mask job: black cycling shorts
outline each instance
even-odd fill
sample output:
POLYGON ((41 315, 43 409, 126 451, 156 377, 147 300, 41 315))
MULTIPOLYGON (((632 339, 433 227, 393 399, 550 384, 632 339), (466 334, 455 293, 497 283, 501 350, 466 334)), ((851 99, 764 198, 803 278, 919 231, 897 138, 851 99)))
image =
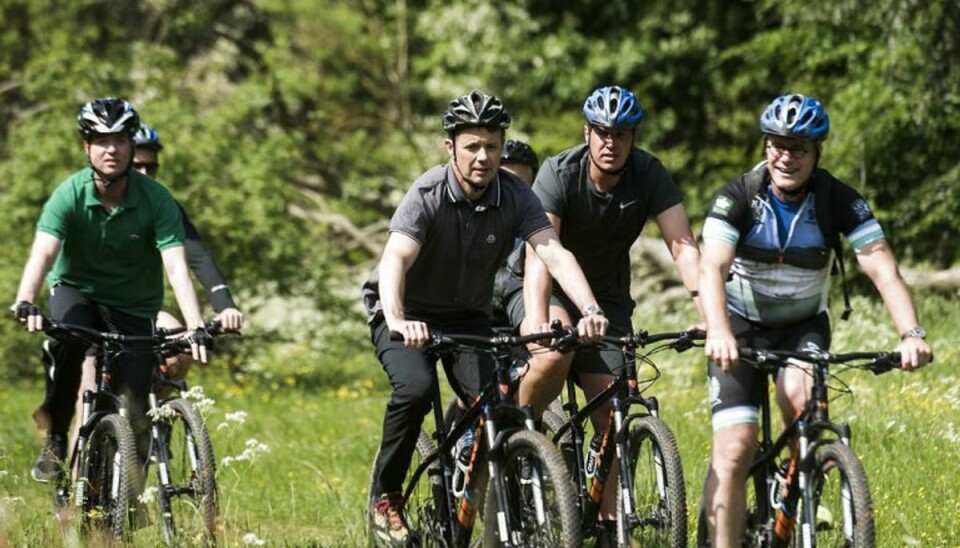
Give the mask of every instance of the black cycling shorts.
MULTIPOLYGON (((759 409, 762 391, 768 389, 765 373, 743 362, 729 372, 725 372, 713 363, 708 361, 708 386, 714 431, 735 424, 759 424, 759 409)), ((730 319, 731 327, 740 347, 777 350, 802 350, 813 344, 821 350, 829 350, 831 340, 829 316, 824 312, 809 319, 783 327, 769 327, 752 323, 737 315, 731 314, 730 319)))

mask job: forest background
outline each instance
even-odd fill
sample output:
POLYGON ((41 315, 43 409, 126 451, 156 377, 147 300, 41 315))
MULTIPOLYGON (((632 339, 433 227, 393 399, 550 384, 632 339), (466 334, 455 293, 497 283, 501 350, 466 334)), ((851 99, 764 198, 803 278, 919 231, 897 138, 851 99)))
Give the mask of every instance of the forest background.
MULTIPOLYGON (((712 193, 762 158, 757 118, 773 97, 790 91, 814 95, 826 105, 832 124, 821 164, 867 196, 915 289, 936 299, 936 310, 953 310, 960 286, 958 263, 960 195, 960 5, 954 0, 648 0, 517 0, 493 3, 476 0, 184 0, 106 1, 0 0, 0 242, 0 293, 13 300, 41 206, 57 184, 86 163, 74 123, 80 104, 100 96, 124 96, 159 133, 165 146, 159 178, 187 208, 252 321, 244 339, 222 346, 211 367, 222 369, 232 383, 336 391, 383 381, 368 346, 358 287, 378 258, 389 216, 416 175, 445 160, 439 116, 451 99, 476 88, 501 97, 514 117, 507 137, 528 140, 543 158, 582 141, 582 102, 597 85, 621 84, 633 90, 648 112, 638 131, 638 144, 661 158, 682 189, 694 228, 698 233, 712 193)), ((5 384, 37 381, 36 339, 13 322, 0 322, 1 377, 5 384)), ((670 268, 643 260, 646 295, 659 294, 676 285, 670 268)), ((852 267, 856 289, 870 296, 865 278, 852 267)))

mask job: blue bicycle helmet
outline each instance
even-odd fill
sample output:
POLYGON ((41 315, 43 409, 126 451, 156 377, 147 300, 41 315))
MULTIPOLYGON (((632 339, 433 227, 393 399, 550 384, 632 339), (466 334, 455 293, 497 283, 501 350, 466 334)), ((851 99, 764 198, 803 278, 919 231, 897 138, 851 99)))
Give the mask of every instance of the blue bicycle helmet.
POLYGON ((159 151, 163 149, 158 133, 150 126, 142 123, 141 126, 134 136, 134 141, 137 148, 159 151))
POLYGON ((607 86, 598 88, 588 97, 583 107, 583 113, 587 121, 591 125, 609 128, 634 128, 640 121, 644 114, 642 107, 632 92, 619 86, 607 86))
POLYGON ((813 142, 820 142, 827 138, 829 131, 829 118, 821 103, 814 98, 798 94, 788 94, 776 98, 766 109, 760 119, 760 126, 763 133, 780 136, 800 139, 813 142))
POLYGON ((140 129, 140 119, 138 114, 131 104, 124 100, 110 97, 95 100, 82 106, 77 118, 78 130, 83 139, 89 140, 98 135, 105 135, 123 133, 133 135, 140 129))
POLYGON ((518 140, 507 140, 504 145, 501 157, 501 164, 508 163, 516 163, 528 166, 535 170, 539 167, 538 157, 532 147, 526 143, 518 140))
POLYGON ((496 129, 505 130, 510 126, 511 118, 508 112, 500 100, 494 96, 485 94, 475 90, 468 95, 464 95, 453 100, 443 115, 443 128, 448 134, 452 135, 461 129, 468 127, 484 127, 490 129, 496 129))

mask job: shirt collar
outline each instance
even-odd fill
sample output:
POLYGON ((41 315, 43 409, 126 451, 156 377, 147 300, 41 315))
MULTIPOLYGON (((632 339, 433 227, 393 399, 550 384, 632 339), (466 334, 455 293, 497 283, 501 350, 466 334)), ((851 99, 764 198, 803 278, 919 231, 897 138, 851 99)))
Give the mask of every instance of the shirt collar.
POLYGON ((491 182, 484 193, 478 201, 474 202, 468 199, 465 195, 457 179, 452 161, 448 163, 446 171, 446 180, 447 196, 452 203, 465 202, 473 206, 476 210, 481 211, 488 208, 499 208, 501 199, 501 189, 500 174, 499 169, 496 176, 491 182))
MULTIPOLYGON (((127 176, 127 186, 124 198, 118 209, 122 210, 135 208, 140 204, 141 198, 141 191, 139 178, 146 177, 132 169, 128 169, 127 176)), ((102 205, 97 195, 93 169, 88 166, 82 175, 84 182, 83 188, 84 196, 84 207, 97 207, 102 205)))

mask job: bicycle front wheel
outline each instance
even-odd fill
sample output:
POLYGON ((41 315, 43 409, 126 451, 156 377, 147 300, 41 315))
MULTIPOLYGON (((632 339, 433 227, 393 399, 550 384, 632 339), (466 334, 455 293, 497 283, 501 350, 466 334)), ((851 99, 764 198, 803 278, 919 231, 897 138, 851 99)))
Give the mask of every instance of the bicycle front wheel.
POLYGON ((177 398, 164 403, 172 412, 161 426, 160 430, 167 448, 167 463, 158 463, 160 507, 165 515, 161 519, 165 539, 178 538, 195 542, 199 538, 211 543, 215 541, 218 525, 219 503, 216 479, 216 465, 212 444, 203 418, 188 400, 177 398), (168 481, 163 485, 163 474, 159 469, 161 464, 165 464, 168 481))
POLYGON ((647 416, 639 419, 630 427, 627 449, 627 466, 632 478, 633 508, 622 489, 618 491, 618 525, 626 529, 625 537, 629 539, 628 545, 657 546, 681 548, 687 545, 687 515, 685 489, 680 455, 675 438, 668 426, 657 417, 647 416))
POLYGON ((87 445, 86 456, 80 464, 79 474, 75 490, 81 512, 80 521, 82 530, 91 534, 104 533, 122 541, 128 540, 135 526, 135 510, 134 505, 141 482, 141 472, 138 462, 134 435, 128 422, 118 414, 110 414, 103 417, 94 428, 87 445))
POLYGON ((581 543, 580 521, 573 488, 568 471, 558 450, 540 433, 521 429, 511 435, 507 441, 499 464, 504 486, 507 491, 508 508, 500 509, 492 480, 487 489, 484 516, 484 546, 494 546, 502 544, 501 525, 509 531, 510 541, 513 545, 541 547, 579 547, 581 543))
POLYGON ((810 480, 813 496, 813 523, 803 523, 798 535, 813 532, 817 547, 850 547, 863 548, 875 546, 875 530, 870 493, 865 471, 852 449, 840 442, 832 442, 816 449, 816 467, 810 480))

